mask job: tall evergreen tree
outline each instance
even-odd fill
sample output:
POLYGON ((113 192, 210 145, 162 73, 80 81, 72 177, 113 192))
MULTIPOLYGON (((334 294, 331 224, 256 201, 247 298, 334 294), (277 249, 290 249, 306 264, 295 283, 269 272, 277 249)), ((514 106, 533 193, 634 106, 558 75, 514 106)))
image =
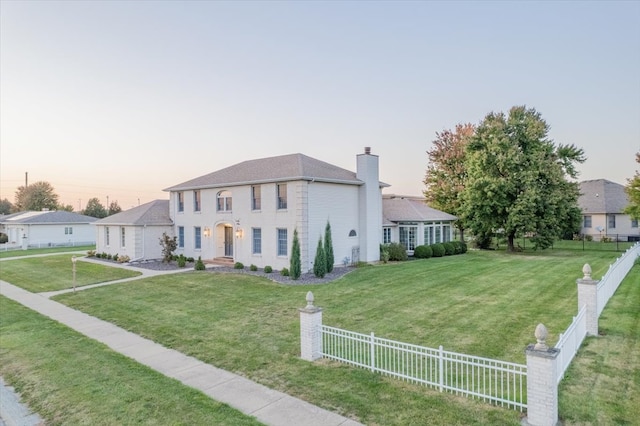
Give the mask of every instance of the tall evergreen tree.
POLYGON ((291 279, 296 280, 300 278, 301 274, 301 259, 300 246, 298 236, 297 229, 294 229, 293 238, 290 266, 289 271, 291 279))
POLYGON ((319 239, 313 266, 314 275, 317 277, 322 278, 326 275, 326 260, 325 251, 323 245, 322 236, 319 239))
POLYGON ((326 272, 330 274, 333 270, 335 261, 332 243, 332 239, 331 228, 329 221, 328 220, 325 228, 324 241, 324 247, 326 262, 326 272))

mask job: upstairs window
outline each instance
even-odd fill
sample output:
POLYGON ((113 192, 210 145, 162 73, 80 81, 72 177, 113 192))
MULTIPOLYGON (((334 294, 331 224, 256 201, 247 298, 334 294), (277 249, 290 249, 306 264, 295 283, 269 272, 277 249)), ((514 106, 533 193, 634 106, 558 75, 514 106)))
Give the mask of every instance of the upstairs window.
POLYGON ((252 210, 261 210, 261 187, 259 186, 253 186, 251 187, 252 195, 252 210))
POLYGON ((586 216, 583 216, 583 228, 591 228, 592 226, 592 216, 588 215, 584 215, 586 216))
POLYGON ((232 195, 231 191, 225 191, 218 192, 217 199, 217 211, 222 212, 232 212, 232 195))
POLYGON ((287 209, 287 185, 285 184, 278 184, 277 187, 277 208, 280 209, 287 209))
POLYGON ((193 201, 194 199, 194 211, 197 212, 201 211, 201 191, 199 190, 194 190, 193 201))
POLYGON ((183 212, 184 210, 184 193, 182 192, 178 192, 177 195, 177 206, 178 212, 183 212))

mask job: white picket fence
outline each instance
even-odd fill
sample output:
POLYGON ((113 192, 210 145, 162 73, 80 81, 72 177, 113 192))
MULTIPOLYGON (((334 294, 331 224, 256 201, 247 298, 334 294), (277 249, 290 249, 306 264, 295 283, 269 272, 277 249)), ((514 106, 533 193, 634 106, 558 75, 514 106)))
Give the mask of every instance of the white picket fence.
POLYGON ((365 368, 386 375, 436 388, 440 390, 488 401, 501 406, 523 411, 526 407, 526 387, 527 367, 524 365, 462 354, 443 350, 442 346, 437 349, 414 345, 377 337, 372 333, 368 335, 321 325, 322 343, 322 356, 331 359, 365 368))
POLYGON ((600 316, 604 308, 619 286, 633 266, 635 261, 640 255, 640 243, 637 243, 627 250, 622 256, 618 258, 614 264, 610 265, 609 269, 600 281, 597 287, 597 315, 600 316))
POLYGON ((558 357, 558 366, 556 383, 559 384, 581 345, 587 333, 586 314, 586 306, 583 306, 580 310, 577 316, 574 317, 572 322, 565 332, 560 334, 559 339, 554 348, 561 350, 558 357))

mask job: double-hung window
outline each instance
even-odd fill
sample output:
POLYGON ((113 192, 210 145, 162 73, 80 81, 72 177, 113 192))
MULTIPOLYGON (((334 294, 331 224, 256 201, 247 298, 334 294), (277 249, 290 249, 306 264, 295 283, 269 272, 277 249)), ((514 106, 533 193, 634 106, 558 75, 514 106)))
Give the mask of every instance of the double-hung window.
POLYGON ((383 242, 384 244, 388 244, 391 243, 391 228, 387 227, 383 228, 383 242))
POLYGON ((611 229, 615 229, 616 227, 616 216, 615 214, 612 214, 608 215, 608 228, 611 229))
POLYGON ((194 202, 194 212, 198 212, 201 211, 201 191, 199 190, 194 190, 193 198, 194 202))
POLYGON ((257 185, 251 187, 251 192, 252 198, 251 202, 252 210, 261 210, 261 186, 257 185))
POLYGON ((278 228, 277 231, 277 256, 287 256, 288 249, 287 244, 287 229, 282 228, 278 228))
POLYGON ((195 227, 194 230, 195 243, 194 248, 198 250, 201 249, 201 227, 195 227))
POLYGON ((184 210, 184 192, 181 191, 177 193, 177 206, 178 212, 183 212, 184 210))
POLYGON ((255 254, 261 254, 261 244, 262 240, 261 235, 261 228, 252 228, 252 253, 255 254))
POLYGON ((184 230, 184 226, 179 226, 178 229, 178 247, 180 248, 184 248, 184 239, 185 235, 184 230))
POLYGON ((588 215, 584 215, 586 216, 583 216, 583 228, 591 228, 592 226, 592 216, 588 215))
POLYGON ((277 208, 280 209, 287 209, 287 184, 277 184, 277 208))
POLYGON ((231 191, 225 191, 218 192, 217 199, 217 211, 222 212, 232 212, 232 195, 231 191))

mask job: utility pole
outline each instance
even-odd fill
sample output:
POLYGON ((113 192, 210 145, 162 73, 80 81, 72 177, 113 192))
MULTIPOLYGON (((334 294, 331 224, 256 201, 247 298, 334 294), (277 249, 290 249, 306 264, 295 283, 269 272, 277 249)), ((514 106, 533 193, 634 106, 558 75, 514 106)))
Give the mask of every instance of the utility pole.
POLYGON ((25 189, 28 185, 28 172, 25 172, 25 189))
POLYGON ((107 200, 107 205, 106 207, 108 211, 109 205, 109 197, 108 194, 106 198, 107 200))

